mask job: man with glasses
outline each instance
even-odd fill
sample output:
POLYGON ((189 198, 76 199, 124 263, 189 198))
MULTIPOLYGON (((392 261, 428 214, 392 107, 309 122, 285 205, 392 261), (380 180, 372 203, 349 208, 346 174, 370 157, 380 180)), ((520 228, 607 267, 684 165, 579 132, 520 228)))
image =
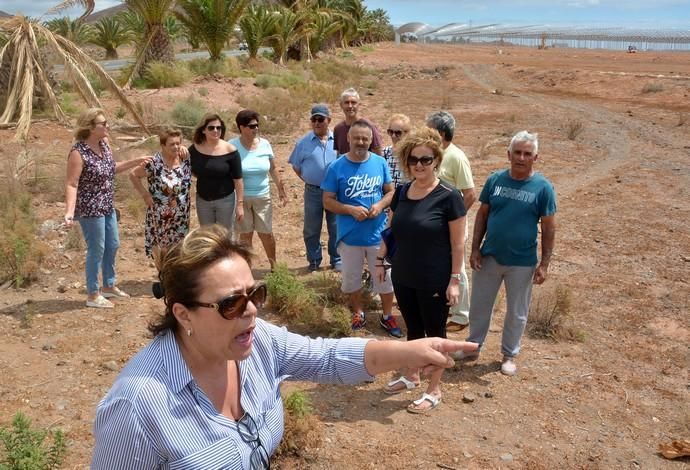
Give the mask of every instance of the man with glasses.
MULTIPOLYGON (((456 126, 456 121, 452 114, 446 111, 439 111, 427 116, 427 126, 438 131, 441 136, 444 150, 443 159, 439 171, 439 178, 449 183, 461 192, 466 212, 470 209, 476 198, 473 179, 469 160, 463 151, 452 142, 456 126)), ((450 310, 450 316, 447 326, 447 331, 452 332, 462 330, 468 326, 470 292, 469 291, 469 282, 466 272, 464 258, 460 270, 461 297, 459 302, 450 310)), ((467 217, 465 231, 466 236, 465 243, 468 236, 467 217)))
MULTIPOLYGON (((521 338, 526 326, 531 298, 532 284, 541 284, 545 281, 555 242, 555 229, 556 197, 552 183, 539 173, 533 171, 533 165, 538 159, 538 136, 522 130, 512 138, 508 150, 509 169, 498 171, 489 176, 479 197, 481 203, 475 221, 470 262, 473 272, 473 284, 470 313, 470 340, 483 344, 488 333, 495 299, 501 284, 505 283, 507 308, 504 323, 501 349, 503 356, 501 372, 510 376, 516 374, 517 368, 514 359, 519 352, 521 338), (537 241, 539 224, 541 228, 541 259, 537 265, 537 241)), ((456 358, 469 360, 478 358, 479 352, 457 354, 456 358)))
POLYGON ((348 88, 342 92, 340 99, 340 106, 344 114, 344 120, 335 126, 334 131, 334 148, 338 156, 340 156, 348 153, 350 149, 350 144, 348 138, 350 126, 357 120, 362 120, 366 122, 372 130, 372 138, 370 146, 368 150, 378 155, 382 155, 382 140, 377 128, 372 122, 359 116, 360 97, 357 91, 353 88, 348 88))
MULTIPOLYGON (((359 120, 352 123, 348 135, 350 151, 329 166, 322 184, 324 208, 337 214, 337 228, 338 250, 342 258, 342 292, 348 295, 352 316, 352 330, 362 329, 366 322, 361 300, 362 274, 365 258, 372 273, 377 262, 376 258, 381 239, 381 233, 386 223, 385 209, 390 205, 394 192, 387 163, 384 159, 368 150, 371 144, 373 131, 367 121, 359 120)), ((392 319, 393 289, 390 276, 386 276, 383 280, 373 275, 373 292, 380 294, 384 314, 381 319, 392 319)), ((389 334, 396 337, 402 337, 402 332, 394 321, 379 321, 389 334)))
POLYGON ((325 104, 321 103, 312 106, 310 118, 312 129, 297 142, 289 158, 289 162, 295 172, 305 184, 304 193, 304 210, 303 233, 309 272, 319 270, 322 260, 322 250, 320 238, 323 220, 325 214, 328 236, 328 252, 330 259, 330 265, 335 271, 340 271, 341 263, 336 244, 336 215, 323 207, 323 192, 320 187, 325 175, 327 166, 337 158, 333 145, 334 141, 333 134, 329 128, 331 120, 329 107, 325 104))

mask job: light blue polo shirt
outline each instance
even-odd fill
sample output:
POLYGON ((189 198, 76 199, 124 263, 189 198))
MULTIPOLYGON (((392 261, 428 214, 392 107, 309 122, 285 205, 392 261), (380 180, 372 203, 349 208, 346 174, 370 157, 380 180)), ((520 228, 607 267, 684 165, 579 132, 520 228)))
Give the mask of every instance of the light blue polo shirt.
POLYGON ((320 139, 312 130, 301 138, 296 144, 290 156, 288 161, 293 168, 300 173, 303 180, 308 184, 320 186, 325 176, 327 166, 337 158, 337 153, 334 149, 334 142, 333 133, 329 130, 327 142, 323 143, 320 139))

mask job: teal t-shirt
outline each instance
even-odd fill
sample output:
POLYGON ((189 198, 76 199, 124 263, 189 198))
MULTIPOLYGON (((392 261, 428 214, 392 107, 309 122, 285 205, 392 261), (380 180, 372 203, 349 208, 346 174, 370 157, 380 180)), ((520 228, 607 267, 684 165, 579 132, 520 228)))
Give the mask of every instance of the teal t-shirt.
MULTIPOLYGON (((353 162, 343 155, 329 165, 326 171, 326 175, 321 185, 323 191, 336 193, 336 198, 338 202, 345 204, 364 207, 368 209, 375 203, 381 200, 383 196, 383 185, 392 182, 387 162, 384 158, 370 152, 367 160, 363 162, 353 162)), ((380 244, 382 231, 386 223, 386 214, 384 210, 379 216, 358 221, 350 215, 336 214, 337 240, 352 246, 376 246, 380 244)))
POLYGON ((541 217, 556 214, 556 195, 552 183, 539 173, 535 173, 527 180, 516 180, 510 177, 509 170, 503 170, 491 174, 485 184, 479 197, 480 202, 490 205, 485 238, 481 250, 482 256, 493 256, 499 264, 506 266, 534 266, 537 262, 537 246, 538 224, 541 217))
POLYGON ((269 142, 263 138, 259 138, 259 142, 255 150, 247 150, 241 143, 239 137, 228 141, 237 148, 241 158, 243 180, 244 184, 244 193, 245 197, 256 197, 265 195, 270 193, 270 182, 269 178, 270 160, 274 158, 273 150, 269 142))

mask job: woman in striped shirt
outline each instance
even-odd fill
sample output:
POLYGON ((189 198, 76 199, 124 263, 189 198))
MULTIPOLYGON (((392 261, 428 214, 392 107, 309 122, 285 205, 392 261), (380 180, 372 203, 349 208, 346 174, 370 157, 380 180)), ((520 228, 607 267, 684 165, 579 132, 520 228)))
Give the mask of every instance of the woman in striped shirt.
POLYGON ((314 339, 294 334, 257 318, 257 309, 267 297, 265 284, 254 281, 250 267, 250 253, 243 247, 232 242, 226 229, 215 225, 196 229, 165 255, 160 277, 166 307, 165 314, 149 327, 155 338, 129 362, 97 409, 95 424, 96 443, 92 463, 93 469, 262 469, 270 467, 270 456, 278 446, 283 434, 283 408, 279 386, 284 379, 307 380, 325 383, 355 383, 370 379, 374 375, 404 366, 434 369, 451 366, 450 351, 475 351, 477 344, 430 338, 412 342, 372 341, 358 338, 314 339))

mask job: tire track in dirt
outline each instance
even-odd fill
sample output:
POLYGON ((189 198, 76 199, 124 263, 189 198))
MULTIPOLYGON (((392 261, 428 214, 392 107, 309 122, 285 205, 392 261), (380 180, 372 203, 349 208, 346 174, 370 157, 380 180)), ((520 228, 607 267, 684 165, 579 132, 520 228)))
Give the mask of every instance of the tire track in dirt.
POLYGON ((485 64, 462 64, 460 68, 468 79, 483 89, 495 93, 505 94, 516 98, 521 102, 538 105, 546 109, 557 107, 590 123, 595 123, 598 127, 598 131, 604 138, 603 147, 607 149, 605 158, 599 160, 583 169, 575 178, 571 178, 559 182, 559 195, 568 196, 580 188, 608 175, 617 168, 634 160, 631 153, 631 141, 633 137, 621 116, 601 106, 589 103, 585 104, 564 98, 560 98, 542 94, 538 92, 525 91, 509 78, 502 74, 493 66, 485 64))

